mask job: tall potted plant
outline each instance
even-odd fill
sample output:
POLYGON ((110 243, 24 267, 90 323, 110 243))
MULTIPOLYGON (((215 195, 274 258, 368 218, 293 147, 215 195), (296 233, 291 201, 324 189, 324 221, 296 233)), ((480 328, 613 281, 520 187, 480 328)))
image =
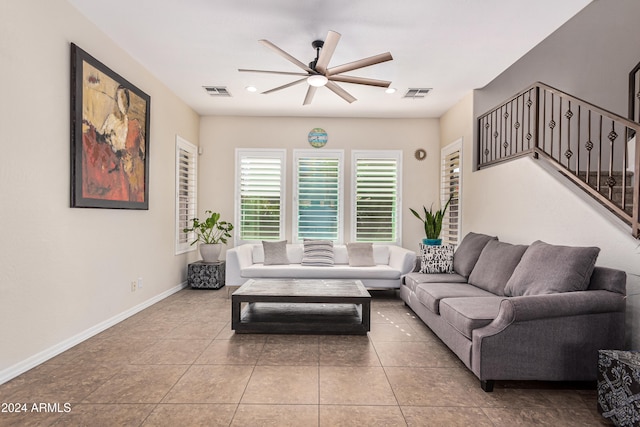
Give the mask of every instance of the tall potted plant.
POLYGON ((440 239, 440 235, 442 227, 442 223, 446 210, 450 203, 453 196, 451 196, 443 208, 433 212, 433 203, 428 211, 425 206, 423 206, 424 214, 424 218, 421 217, 419 213, 414 210, 409 208, 415 217, 424 223, 424 229, 426 237, 423 241, 423 244, 428 245, 441 245, 443 239, 440 239))
POLYGON ((204 213, 208 216, 202 221, 197 218, 192 218, 192 227, 183 229, 184 233, 195 232, 197 238, 190 244, 192 245, 200 241, 199 250, 204 262, 214 262, 218 261, 222 246, 222 244, 226 244, 231 235, 230 233, 233 229, 233 225, 229 222, 224 221, 220 221, 220 213, 214 212, 208 210, 204 213))

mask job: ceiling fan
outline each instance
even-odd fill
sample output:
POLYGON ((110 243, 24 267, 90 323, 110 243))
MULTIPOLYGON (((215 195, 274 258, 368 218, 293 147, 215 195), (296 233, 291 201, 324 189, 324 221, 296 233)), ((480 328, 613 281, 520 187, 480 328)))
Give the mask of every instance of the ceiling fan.
POLYGON ((382 80, 343 75, 343 73, 392 60, 392 55, 388 52, 377 55, 334 67, 328 68, 328 65, 340 39, 341 35, 333 31, 329 31, 325 41, 316 40, 312 42, 312 46, 316 51, 316 58, 310 63, 306 65, 267 40, 258 40, 264 45, 305 71, 305 73, 299 72, 270 71, 266 70, 239 69, 240 72, 262 73, 283 75, 302 76, 303 78, 266 91, 261 93, 267 94, 299 84, 306 81, 309 85, 303 104, 304 105, 310 104, 318 88, 324 86, 351 104, 357 99, 334 82, 353 83, 388 88, 392 82, 382 80))

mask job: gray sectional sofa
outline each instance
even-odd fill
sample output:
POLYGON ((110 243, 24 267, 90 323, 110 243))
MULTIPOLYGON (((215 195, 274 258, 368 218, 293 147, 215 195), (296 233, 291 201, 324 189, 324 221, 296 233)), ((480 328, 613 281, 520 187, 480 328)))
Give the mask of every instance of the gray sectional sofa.
POLYGON ((494 380, 596 381, 598 349, 622 349, 624 345, 626 273, 619 270, 594 266, 599 250, 594 247, 578 247, 556 246, 539 241, 527 246, 501 242, 495 237, 469 232, 456 250, 453 259, 453 273, 434 274, 408 273, 400 289, 401 298, 480 380, 483 390, 492 392, 494 380))

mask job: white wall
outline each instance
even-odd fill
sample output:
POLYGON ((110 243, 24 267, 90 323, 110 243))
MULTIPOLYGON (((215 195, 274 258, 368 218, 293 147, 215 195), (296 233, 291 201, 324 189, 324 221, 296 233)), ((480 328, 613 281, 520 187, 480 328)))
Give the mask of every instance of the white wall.
POLYGON ((4 0, 0 4, 0 78, 3 87, 0 102, 0 192, 2 199, 0 206, 0 356, 0 383, 41 361, 113 318, 176 287, 185 280, 187 262, 194 254, 174 256, 174 135, 179 134, 197 144, 199 137, 199 117, 173 94, 64 0, 4 0), (149 211, 98 209, 71 209, 70 204, 70 42, 74 42, 151 96, 150 161, 149 211), (129 283, 139 277, 144 279, 144 288, 133 294, 129 283))
MULTIPOLYGON (((327 131, 329 138, 326 149, 345 149, 345 184, 350 186, 350 149, 403 149, 403 187, 402 202, 403 224, 403 246, 415 250, 424 233, 421 223, 409 213, 409 207, 416 209, 434 202, 438 205, 439 153, 439 130, 438 119, 386 119, 239 117, 202 117, 200 133, 203 153, 200 157, 199 196, 199 211, 207 209, 221 212, 223 217, 231 221, 234 216, 234 162, 235 148, 287 148, 287 174, 286 238, 291 242, 291 178, 293 149, 312 149, 307 140, 308 131, 319 126, 327 131), (414 151, 419 148, 425 148, 428 154, 424 162, 414 159, 414 151)), ((345 219, 347 223, 344 236, 347 242, 350 235, 349 208, 352 204, 346 191, 345 219)))

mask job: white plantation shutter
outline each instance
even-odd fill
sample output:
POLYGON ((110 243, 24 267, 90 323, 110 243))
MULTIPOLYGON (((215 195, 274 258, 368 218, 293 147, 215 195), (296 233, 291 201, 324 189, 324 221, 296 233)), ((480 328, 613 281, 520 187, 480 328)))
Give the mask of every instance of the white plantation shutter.
POLYGON ((237 149, 236 154, 237 159, 236 174, 236 243, 266 240, 282 240, 284 236, 284 204, 285 150, 249 150, 237 149))
POLYGON ((324 150, 320 151, 300 150, 294 150, 295 161, 294 202, 294 242, 300 242, 304 239, 323 239, 330 240, 340 243, 342 239, 343 220, 342 173, 343 152, 338 150, 324 150))
POLYGON ((186 233, 183 230, 191 225, 190 220, 196 217, 197 207, 197 147, 180 137, 176 136, 176 221, 175 228, 176 254, 183 253, 191 250, 195 250, 195 246, 191 246, 191 242, 195 239, 194 232, 186 233))
POLYGON ((451 244, 458 245, 460 237, 461 203, 460 197, 461 193, 462 142, 463 141, 459 140, 442 149, 441 154, 441 206, 444 206, 451 196, 451 201, 443 219, 442 233, 441 235, 443 244, 451 244))
POLYGON ((354 211, 354 217, 352 223, 352 241, 359 242, 379 242, 401 244, 400 209, 401 179, 401 164, 402 152, 393 150, 363 151, 353 150, 352 156, 353 163, 352 168, 354 211))

